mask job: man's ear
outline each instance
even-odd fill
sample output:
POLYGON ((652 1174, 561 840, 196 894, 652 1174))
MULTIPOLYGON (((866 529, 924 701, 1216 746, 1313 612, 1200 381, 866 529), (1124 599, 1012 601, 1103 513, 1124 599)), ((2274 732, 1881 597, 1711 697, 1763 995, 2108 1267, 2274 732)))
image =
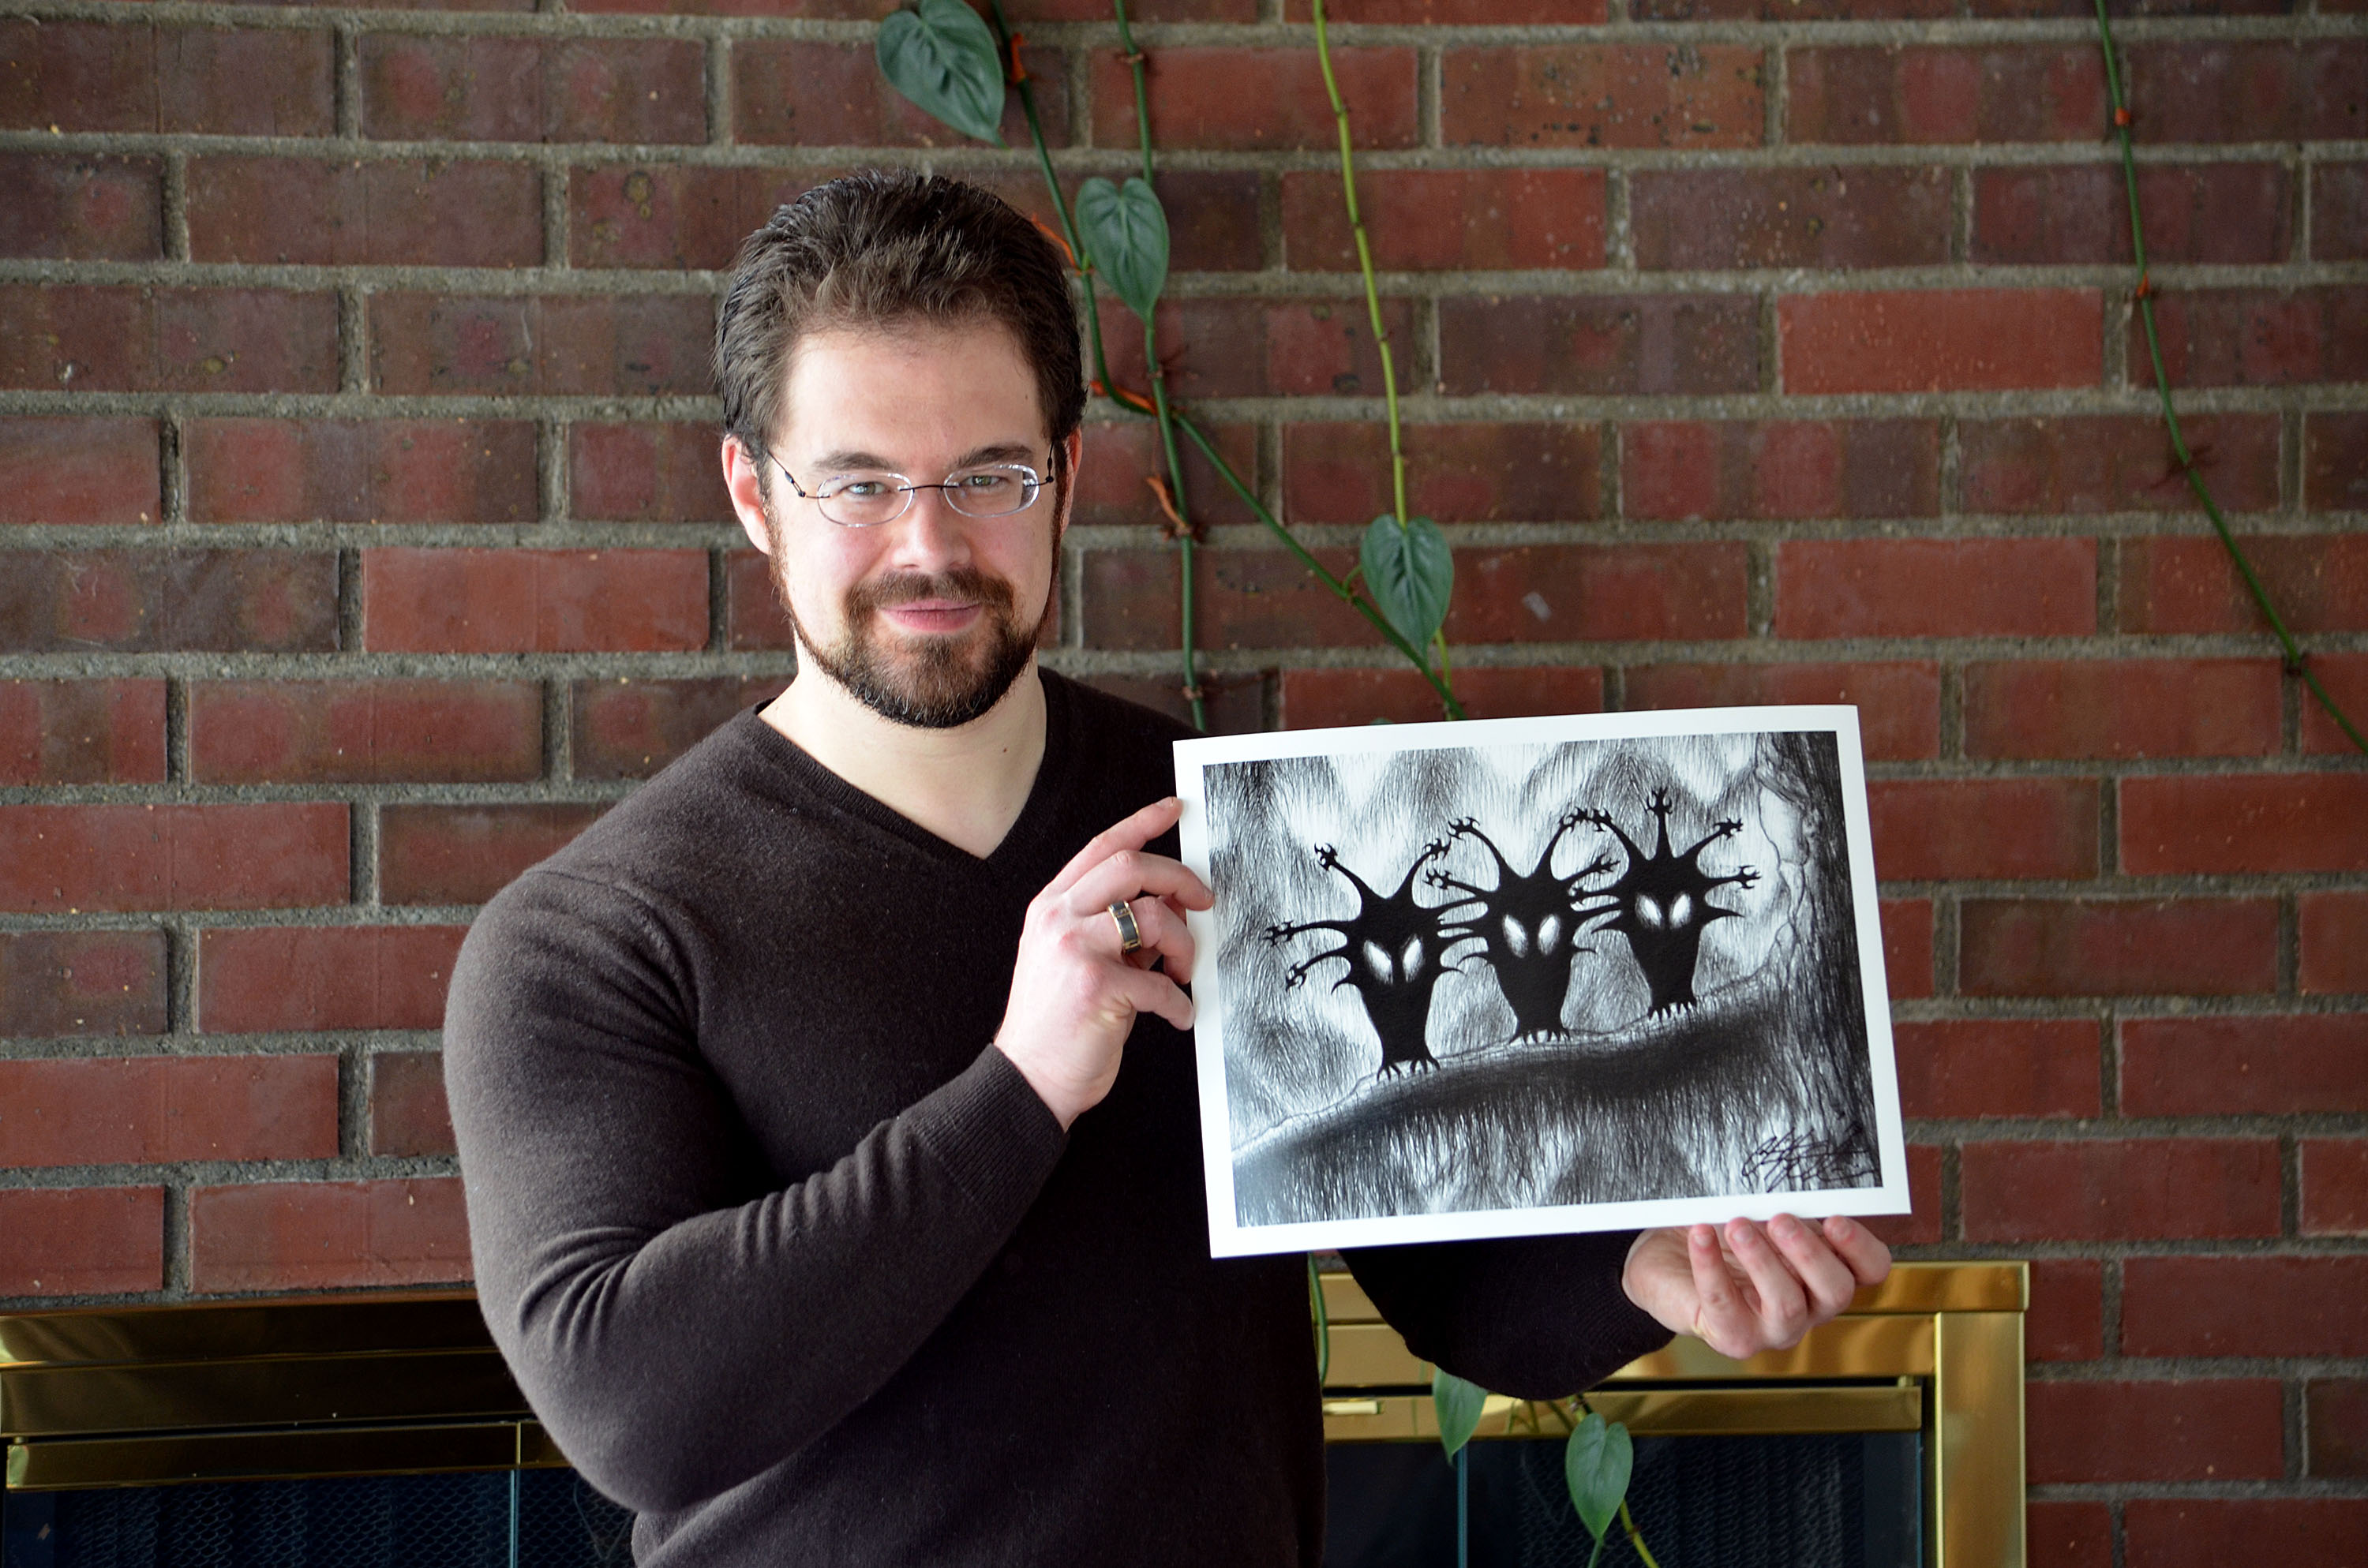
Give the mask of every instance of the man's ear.
POLYGON ((1077 490, 1082 450, 1082 426, 1069 434, 1063 441, 1064 465, 1067 480, 1062 498, 1061 511, 1056 522, 1056 540, 1064 535, 1077 490))
POLYGON ((748 538, 760 552, 770 554, 771 535, 758 463, 736 436, 727 436, 723 439, 721 452, 723 478, 735 512, 748 538))

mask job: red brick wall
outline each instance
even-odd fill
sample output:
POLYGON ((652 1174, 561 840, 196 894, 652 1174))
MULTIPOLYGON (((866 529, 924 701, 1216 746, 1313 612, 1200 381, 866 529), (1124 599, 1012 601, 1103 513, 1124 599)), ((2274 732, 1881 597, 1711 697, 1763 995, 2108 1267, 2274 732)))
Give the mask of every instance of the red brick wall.
MULTIPOLYGON (((2095 43, 2076 0, 1338 0, 1338 42, 1408 407, 1414 497, 1457 537, 1459 683, 1477 712, 1844 699, 1862 705, 1919 1212, 1891 1228, 1906 1256, 2035 1257, 2030 1451, 2036 1562, 2354 1562, 2368 1512, 2368 772, 2290 681, 2174 474, 2151 409, 2095 43)), ((868 40, 882 3, 543 6, 230 8, 27 1, 0 20, 0 1299, 60 1301, 459 1280, 467 1256, 433 1053, 444 973, 473 906, 791 666, 783 631, 715 482, 705 344, 718 267, 772 205, 820 176, 879 158, 970 172, 1042 210, 1027 157, 958 146, 880 84, 868 40)), ((2210 475, 2329 684, 2368 712, 2368 55, 2357 0, 2146 0, 2123 22, 2169 360, 2210 475)), ((1304 0, 1143 0, 1178 268, 1165 322, 1176 378, 1258 486, 1336 560, 1382 502, 1374 358, 1341 220, 1304 0)), ((1205 646, 1225 727, 1426 716, 1421 692, 1199 472, 1205 646)), ((1152 528, 1144 426, 1093 425, 1056 666, 1172 702, 1176 567, 1152 528)), ((1065 175, 1126 170, 1133 115, 1101 0, 1014 0, 1065 175)), ((1116 331, 1121 377, 1140 375, 1136 334, 1116 331)))

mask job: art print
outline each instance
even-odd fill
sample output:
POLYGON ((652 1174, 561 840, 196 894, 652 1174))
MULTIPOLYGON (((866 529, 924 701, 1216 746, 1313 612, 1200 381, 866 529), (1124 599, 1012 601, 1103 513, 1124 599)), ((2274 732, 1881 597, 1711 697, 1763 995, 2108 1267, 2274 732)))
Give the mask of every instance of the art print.
POLYGON ((1615 715, 1264 734, 1178 744, 1183 858, 1211 882, 1216 907, 1190 921, 1199 948, 1197 1048, 1212 1249, 1217 1256, 1797 1214, 1905 1212, 1907 1194, 1855 709, 1796 708, 1615 715))

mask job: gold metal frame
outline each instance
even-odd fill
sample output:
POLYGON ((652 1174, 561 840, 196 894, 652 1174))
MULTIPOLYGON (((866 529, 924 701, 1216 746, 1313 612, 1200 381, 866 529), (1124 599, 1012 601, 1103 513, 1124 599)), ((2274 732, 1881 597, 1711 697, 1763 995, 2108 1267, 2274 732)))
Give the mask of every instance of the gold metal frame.
MULTIPOLYGON (((1929 1568, 2024 1568, 2023 1328, 2029 1267, 2020 1262, 1898 1264, 1884 1285, 1861 1293, 1847 1314, 1809 1333, 1796 1347, 1736 1362, 1688 1337, 1623 1368, 1588 1397, 1595 1409, 1643 1437, 1919 1430, 1925 1435, 1927 1541, 1929 1568)), ((1412 1355, 1349 1275, 1322 1276, 1331 1346, 1324 1410, 1327 1441, 1436 1439, 1428 1387, 1433 1369, 1412 1355)), ((1554 1430, 1514 1401, 1492 1397, 1484 1410, 1479 1437, 1524 1437, 1554 1430)))
MULTIPOLYGON (((560 1466, 567 1462, 530 1413, 491 1343, 471 1293, 445 1292, 0 1314, 0 1439, 6 1440, 6 1485, 23 1490, 560 1466)), ((1930 1568, 2023 1568, 2022 1322, 2029 1272, 2021 1263, 1906 1264, 1792 1350, 1734 1362, 1687 1338, 1622 1369, 1589 1397, 1596 1408, 1641 1435, 1922 1430, 1925 1435, 1930 1568)), ((1432 1439, 1429 1366, 1416 1358, 1346 1273, 1321 1280, 1332 1329, 1324 1410, 1329 1441, 1432 1439)), ((1483 1438, 1537 1430, 1535 1413, 1493 1398, 1483 1416, 1483 1438)))

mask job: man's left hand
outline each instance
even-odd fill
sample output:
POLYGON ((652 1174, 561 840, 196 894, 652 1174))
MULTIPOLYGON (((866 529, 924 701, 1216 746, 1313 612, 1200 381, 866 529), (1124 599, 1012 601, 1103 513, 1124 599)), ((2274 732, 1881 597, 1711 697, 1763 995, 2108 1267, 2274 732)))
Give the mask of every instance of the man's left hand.
POLYGON ((1816 1224, 1782 1214, 1764 1224, 1738 1218, 1719 1228, 1705 1224, 1646 1231, 1632 1247, 1622 1279, 1630 1301, 1674 1332, 1696 1335, 1721 1354, 1739 1360, 1763 1350, 1790 1348, 1811 1328, 1829 1321, 1845 1309, 1859 1288, 1882 1281, 1891 1266, 1888 1247, 1860 1222, 1834 1216, 1816 1224))

